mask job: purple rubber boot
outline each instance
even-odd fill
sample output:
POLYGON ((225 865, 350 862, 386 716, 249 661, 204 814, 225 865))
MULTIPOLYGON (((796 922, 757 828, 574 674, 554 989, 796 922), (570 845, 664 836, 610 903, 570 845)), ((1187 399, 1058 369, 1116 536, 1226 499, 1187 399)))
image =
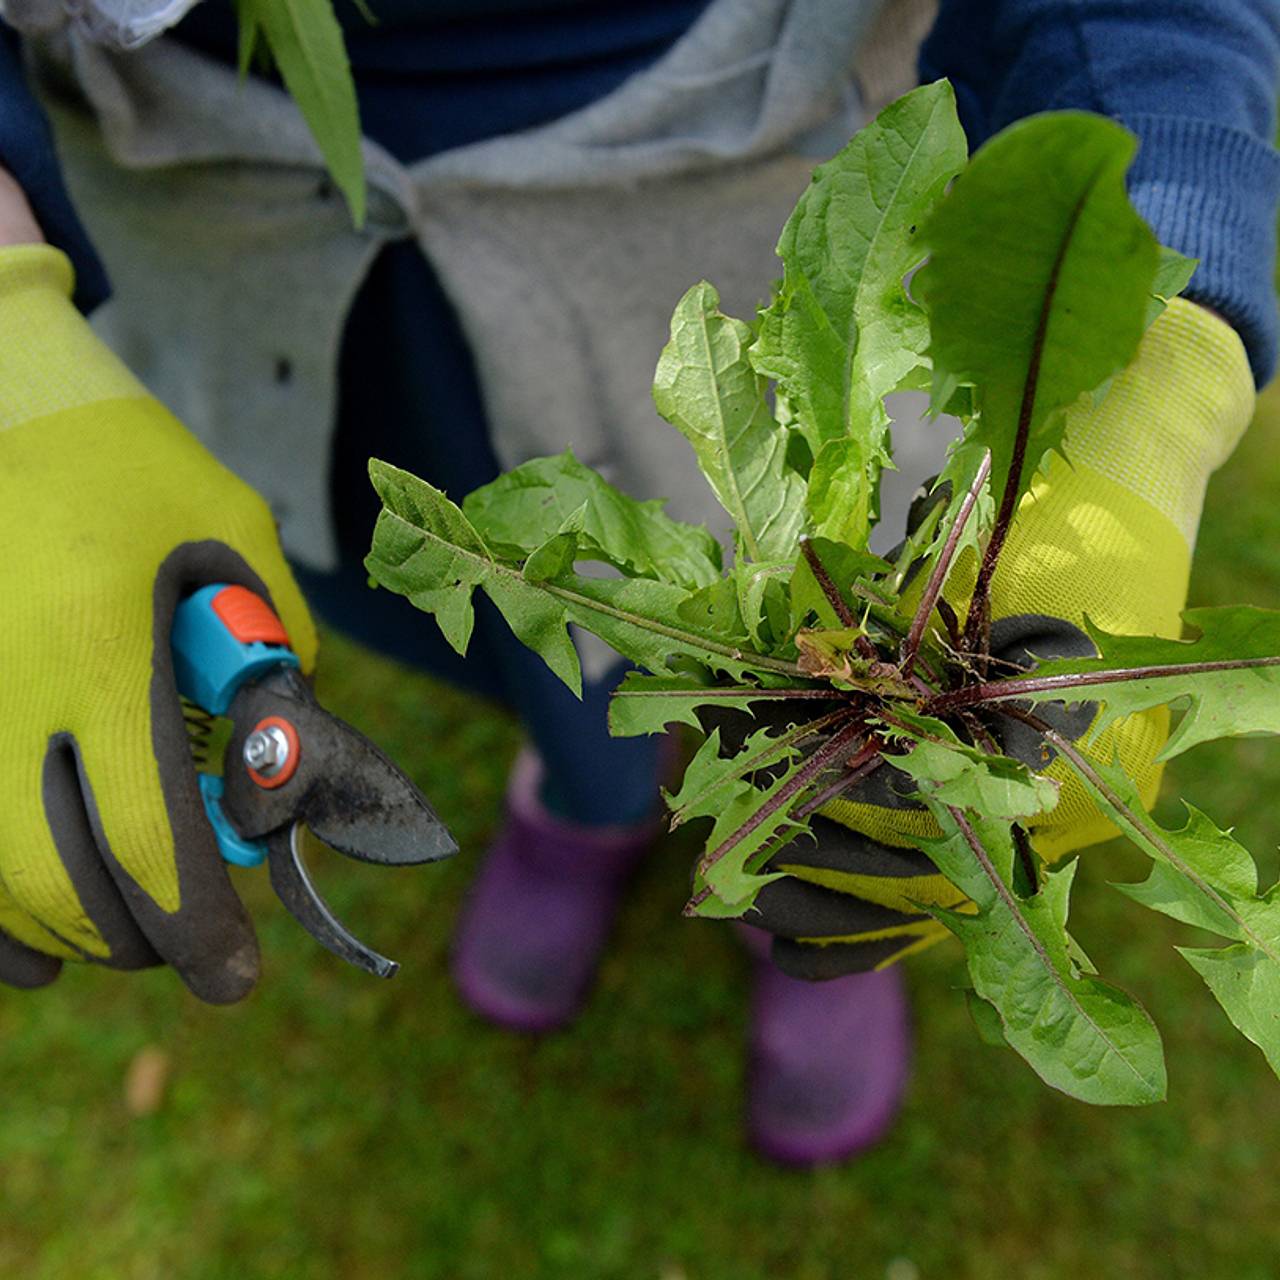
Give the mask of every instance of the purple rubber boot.
POLYGON ((782 974, 768 959, 769 935, 743 926, 740 930, 754 958, 755 980, 751 1020, 747 1123, 750 1142, 765 1156, 787 1165, 804 1166, 845 1160, 874 1144, 888 1132, 897 1114, 909 1071, 910 1053, 909 1011, 901 974, 897 967, 820 982, 801 981, 782 974))
POLYGON ((556 816, 546 809, 538 796, 544 771, 536 755, 525 749, 516 760, 508 791, 506 816, 465 903, 454 941, 451 970, 460 995, 475 1012, 508 1029, 532 1033, 548 1032, 571 1021, 584 1003, 628 878, 659 832, 656 820, 632 826, 584 826, 556 816))

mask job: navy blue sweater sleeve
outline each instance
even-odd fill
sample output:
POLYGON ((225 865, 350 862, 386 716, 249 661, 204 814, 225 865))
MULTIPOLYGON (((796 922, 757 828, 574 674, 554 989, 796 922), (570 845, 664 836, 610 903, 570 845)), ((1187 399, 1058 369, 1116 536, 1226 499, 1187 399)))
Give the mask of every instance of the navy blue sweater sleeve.
POLYGON ((73 207, 64 185, 48 124, 23 75, 16 36, 0 22, 0 164, 12 174, 25 193, 46 239, 69 256, 76 274, 75 303, 86 313, 108 297, 109 287, 105 271, 73 207))
POLYGON ((1276 367, 1277 315, 1274 281, 1277 211, 1280 206, 1280 157, 1273 146, 1280 81, 1280 2, 1276 0, 943 0, 936 25, 921 50, 921 72, 925 80, 947 75, 955 86, 962 119, 973 146, 1014 120, 1038 111, 1073 108, 1099 112, 1119 120, 1137 134, 1141 147, 1129 175, 1130 197, 1164 244, 1201 260, 1187 295, 1223 313, 1242 336, 1258 383, 1267 382, 1276 367))

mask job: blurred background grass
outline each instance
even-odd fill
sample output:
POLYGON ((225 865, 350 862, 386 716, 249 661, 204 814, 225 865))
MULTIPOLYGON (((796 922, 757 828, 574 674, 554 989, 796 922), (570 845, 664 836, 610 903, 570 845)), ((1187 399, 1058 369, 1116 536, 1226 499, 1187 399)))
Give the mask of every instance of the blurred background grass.
MULTIPOLYGON (((745 1150, 740 1125, 747 963, 725 928, 679 918, 693 846, 674 842, 655 854, 630 897, 587 1014, 571 1031, 540 1041, 487 1028, 459 1007, 445 974, 455 908, 494 824, 517 729, 507 717, 329 636, 321 695, 407 766, 461 840, 462 856, 439 868, 386 871, 328 859, 318 874, 343 918, 404 966, 392 984, 365 978, 320 951, 272 899, 264 874, 237 873, 261 930, 266 977, 252 999, 230 1010, 200 1007, 167 970, 129 976, 77 968, 44 993, 0 993, 0 1277, 52 1280, 575 1277, 655 1280, 1106 1276, 1257 1280, 1280 1275, 1275 1152, 1280 1149, 1280 1086, 1171 947, 1189 932, 1126 901, 1104 882, 1141 877, 1141 860, 1115 844, 1089 854, 1076 884, 1074 930, 1108 976, 1140 996, 1164 1032, 1170 1066, 1170 1102, 1143 1110, 1095 1111, 1050 1092, 1015 1057, 980 1044, 955 986, 962 972, 958 949, 946 945, 909 963, 919 1042, 912 1084, 898 1129, 875 1151, 849 1166, 803 1174, 772 1169, 745 1150), (149 1060, 168 1083, 138 1091, 136 1076, 149 1060)), ((1247 440, 1211 489, 1192 601, 1280 606, 1280 396, 1270 393, 1247 440)), ((1166 818, 1178 791, 1236 830, 1272 881, 1280 842, 1280 747, 1258 740, 1204 747, 1179 760, 1166 786, 1166 818)))

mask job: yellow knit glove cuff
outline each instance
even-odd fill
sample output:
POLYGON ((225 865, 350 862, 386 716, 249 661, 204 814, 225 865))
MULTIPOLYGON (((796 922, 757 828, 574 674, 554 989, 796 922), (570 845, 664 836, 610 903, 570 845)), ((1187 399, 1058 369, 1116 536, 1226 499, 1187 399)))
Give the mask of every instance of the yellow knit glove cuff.
POLYGON ((1179 530, 1190 552, 1194 547, 1208 479, 1234 451, 1252 416, 1255 399, 1254 381, 1241 339, 1229 325, 1204 308, 1176 297, 1148 331, 1136 360, 1115 381, 1096 410, 1080 406, 1069 415, 1065 448, 1068 460, 1091 469, 1159 512, 1179 530))
POLYGON ((0 431, 61 411, 115 398, 148 397, 146 390, 114 354, 92 332, 70 300, 73 284, 72 267, 63 252, 43 244, 13 246, 0 250, 0 348, 3 364, 0 374, 0 431))

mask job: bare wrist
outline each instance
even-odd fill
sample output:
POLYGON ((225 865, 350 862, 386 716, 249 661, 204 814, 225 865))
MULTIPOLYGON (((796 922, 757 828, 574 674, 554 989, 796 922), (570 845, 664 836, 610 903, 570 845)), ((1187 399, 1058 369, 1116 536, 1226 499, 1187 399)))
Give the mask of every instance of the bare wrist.
POLYGON ((17 182, 8 171, 0 166, 0 246, 39 243, 43 243, 45 239, 24 192, 17 182))

